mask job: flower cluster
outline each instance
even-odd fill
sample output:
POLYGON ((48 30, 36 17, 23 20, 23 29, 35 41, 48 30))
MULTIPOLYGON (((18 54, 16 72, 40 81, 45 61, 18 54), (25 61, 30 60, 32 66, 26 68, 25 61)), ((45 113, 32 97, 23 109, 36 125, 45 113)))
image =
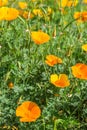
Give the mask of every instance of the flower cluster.
POLYGON ((87 11, 82 11, 84 12, 75 12, 74 14, 74 18, 78 20, 77 21, 80 23, 81 22, 86 22, 87 20, 87 11))
MULTIPOLYGON (((30 32, 28 36, 30 36, 28 37, 26 36, 25 41, 27 41, 29 40, 30 44, 36 43, 35 44, 34 46, 37 47, 41 45, 41 48, 43 45, 41 44, 49 43, 49 45, 51 44, 50 42, 51 38, 52 38, 57 36, 56 31, 56 26, 53 33, 53 36, 54 37, 51 37, 52 35, 49 34, 52 32, 48 33, 42 28, 40 28, 41 30, 36 31, 32 31, 36 28, 34 27, 31 28, 29 24, 30 24, 28 20, 35 17, 41 18, 44 17, 44 12, 40 7, 36 8, 36 5, 32 10, 28 10, 27 8, 28 6, 27 2, 18 2, 18 9, 11 7, 7 7, 8 1, 9 0, 0 0, 0 21, 7 20, 5 21, 11 21, 16 19, 19 17, 26 26, 24 26, 28 29, 30 29, 29 32, 30 32), (29 39, 27 38, 31 38, 29 39)), ((39 106, 34 102, 30 101, 24 101, 21 105, 17 106, 16 111, 16 116, 19 117, 20 117, 20 122, 33 122, 37 120, 41 115, 41 110, 39 106)), ((50 74, 49 79, 49 84, 53 85, 57 88, 55 89, 63 89, 71 85, 70 78, 68 74, 64 72, 62 73, 57 71, 57 75, 55 71, 55 73, 50 74)), ((53 70, 53 69, 63 65, 63 58, 60 58, 61 56, 57 54, 55 55, 51 53, 47 52, 49 53, 45 55, 44 66, 53 70)), ((87 65, 83 63, 76 63, 75 65, 71 66, 70 67, 72 75, 73 76, 76 78, 84 80, 87 80, 87 65)), ((62 11, 64 11, 66 7, 72 7, 77 5, 78 4, 78 0, 58 0, 57 2, 62 11)), ((75 12, 73 18, 74 16, 75 21, 76 21, 80 23, 85 22, 87 22, 87 11, 84 11, 80 12, 75 12)), ((48 16, 53 13, 53 10, 49 7, 47 7, 47 12, 45 12, 47 16, 48 16)), ((14 83, 13 82, 9 82, 8 84, 8 88, 12 91, 14 87, 14 83)), ((87 50, 87 44, 83 44, 82 47, 82 52, 85 51, 84 54, 86 54, 87 50)), ((83 0, 82 3, 87 4, 87 0, 83 0)), ((36 2, 36 0, 31 0, 32 2, 36 2)), ((32 49, 30 48, 29 48, 30 50, 29 54, 30 53, 32 49)), ((54 16, 55 15, 51 16, 54 17, 54 16)), ((2 23, 4 23, 3 21, 2 23)), ((8 23, 10 22, 6 22, 8 23)), ((33 23, 32 21, 31 23, 33 23)), ((36 29, 37 30, 37 26, 36 29)), ((21 33, 23 33, 22 31, 21 33)), ((26 35, 26 33, 24 34, 26 35)), ((31 47, 30 45, 29 47, 31 47)), ((42 22, 43 24, 43 21, 42 22)), ((13 28, 13 25, 12 26, 13 28)), ((26 47, 27 49, 27 46, 26 47)))
POLYGON ((67 7, 76 6, 78 4, 78 0, 58 0, 59 7, 64 7, 62 8, 67 7))

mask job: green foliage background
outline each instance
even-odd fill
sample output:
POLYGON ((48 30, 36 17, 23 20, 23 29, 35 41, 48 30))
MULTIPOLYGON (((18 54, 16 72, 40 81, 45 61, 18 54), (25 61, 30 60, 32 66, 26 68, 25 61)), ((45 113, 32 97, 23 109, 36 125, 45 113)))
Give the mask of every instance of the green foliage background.
MULTIPOLYGON (((72 66, 79 62, 87 64, 87 53, 82 50, 81 46, 87 42, 87 22, 77 25, 77 23, 73 17, 74 12, 78 11, 87 10, 87 5, 82 4, 80 0, 79 4, 75 7, 67 8, 66 6, 65 11, 67 12, 64 16, 61 12, 56 1, 52 0, 39 0, 33 4, 31 1, 26 0, 29 6, 27 10, 31 11, 35 8, 40 8, 44 13, 44 17, 37 16, 31 19, 25 19, 20 17, 15 20, 11 21, 0 21, 0 130, 6 129, 7 130, 14 130, 18 127, 18 130, 50 130, 87 130, 87 81, 82 80, 74 78, 71 71, 71 66, 72 66), (20 123, 19 118, 15 116, 15 111, 18 105, 27 100, 29 100, 37 103, 41 109, 42 113, 40 118, 36 122, 28 123, 20 123), (56 74, 64 73, 68 75, 71 83, 69 87, 63 89, 57 88, 49 82, 50 75, 54 73, 58 73, 56 74), (38 46, 31 40, 30 32, 34 30, 42 30, 48 34, 49 34, 51 38, 49 42, 38 46), (45 64, 45 59, 47 54, 53 54, 62 58, 64 63, 60 65, 55 65, 54 67, 50 67, 45 64), (47 10, 48 7, 52 8, 53 12, 48 17, 47 10), (8 86, 8 82, 13 82, 14 86, 12 90, 8 86), (53 33, 56 28, 56 36, 57 37, 53 38, 53 33), (56 93, 60 96, 55 96, 56 93)), ((8 6, 18 8, 17 1, 12 0, 14 1, 10 1, 8 6)))

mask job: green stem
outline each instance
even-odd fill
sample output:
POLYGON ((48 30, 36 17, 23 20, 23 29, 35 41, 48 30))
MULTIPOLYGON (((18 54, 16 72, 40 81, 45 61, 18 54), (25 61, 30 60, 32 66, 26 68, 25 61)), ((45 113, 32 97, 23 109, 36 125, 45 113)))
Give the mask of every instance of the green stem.
POLYGON ((64 27, 62 31, 63 31, 70 25, 75 21, 76 21, 80 18, 76 18, 78 19, 75 19, 70 22, 64 27))
POLYGON ((57 127, 57 121, 55 119, 54 124, 54 130, 58 130, 57 129, 56 125, 57 127))

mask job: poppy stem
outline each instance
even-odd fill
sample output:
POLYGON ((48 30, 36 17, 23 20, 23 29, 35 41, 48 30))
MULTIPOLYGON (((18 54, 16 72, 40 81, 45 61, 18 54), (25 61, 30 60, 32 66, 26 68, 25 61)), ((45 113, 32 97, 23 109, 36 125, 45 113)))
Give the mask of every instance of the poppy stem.
POLYGON ((75 19, 74 19, 66 25, 63 29, 63 31, 70 25, 75 21, 77 21, 79 18, 75 19))

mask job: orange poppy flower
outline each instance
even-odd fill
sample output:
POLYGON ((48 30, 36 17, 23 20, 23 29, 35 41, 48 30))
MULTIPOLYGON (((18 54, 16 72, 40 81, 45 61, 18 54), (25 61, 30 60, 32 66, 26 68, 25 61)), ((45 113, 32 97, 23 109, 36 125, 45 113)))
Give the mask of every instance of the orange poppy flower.
POLYGON ((66 74, 60 74, 59 76, 56 74, 52 74, 50 78, 51 83, 57 87, 63 88, 69 86, 70 84, 70 80, 69 82, 68 78, 66 74))
POLYGON ((87 4, 87 0, 83 0, 83 3, 86 4, 87 4))
POLYGON ((8 1, 9 0, 0 0, 0 6, 2 6, 7 5, 8 1))
POLYGON ((76 6, 78 2, 78 0, 58 0, 58 3, 60 7, 65 7, 68 6, 66 7, 76 6))
POLYGON ((87 65, 81 63, 77 63, 77 64, 71 67, 72 71, 72 73, 74 76, 74 77, 87 80, 87 65))
POLYGON ((17 107, 16 112, 16 116, 19 116, 20 118, 20 122, 31 122, 36 121, 36 119, 40 117, 41 113, 41 111, 39 107, 36 103, 30 101, 26 101, 24 102, 19 106, 17 107))
POLYGON ((32 0, 32 2, 36 2, 36 0, 32 0))
POLYGON ((74 14, 74 18, 77 19, 77 22, 86 22, 87 20, 87 11, 82 11, 84 12, 75 12, 74 14))
POLYGON ((39 45, 40 44, 42 44, 49 41, 50 37, 49 35, 41 31, 32 31, 31 33, 31 37, 34 42, 39 45))
POLYGON ((39 15, 37 16, 43 16, 43 13, 41 9, 33 9, 33 11, 32 11, 35 16, 39 15))
POLYGON ((28 8, 27 7, 27 3, 25 2, 18 2, 19 7, 22 9, 28 8))
POLYGON ((50 66, 54 66, 55 64, 62 63, 62 59, 54 55, 47 55, 46 58, 45 63, 49 65, 50 66))
POLYGON ((9 20, 7 21, 13 20, 17 18, 19 14, 19 11, 17 9, 13 8, 8 8, 7 15, 5 16, 5 20, 9 20))
POLYGON ((82 45, 82 49, 87 52, 87 44, 83 44, 85 45, 82 45))
POLYGON ((19 14, 19 11, 14 8, 2 7, 0 9, 0 20, 9 20, 7 21, 13 20, 17 18, 19 14))

